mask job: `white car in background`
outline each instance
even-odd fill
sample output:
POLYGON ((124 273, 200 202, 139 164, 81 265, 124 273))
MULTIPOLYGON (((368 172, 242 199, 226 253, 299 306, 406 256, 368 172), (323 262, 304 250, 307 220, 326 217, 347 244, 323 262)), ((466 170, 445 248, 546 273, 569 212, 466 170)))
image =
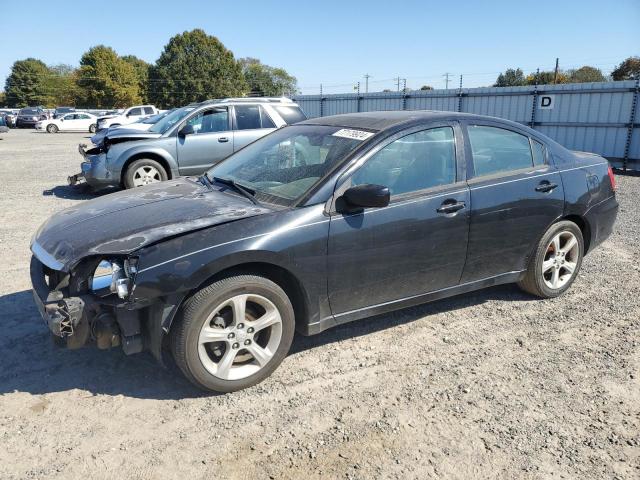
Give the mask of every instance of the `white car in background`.
POLYGON ((109 127, 101 130, 92 137, 91 138, 91 142, 96 145, 100 145, 106 136, 110 133, 116 130, 121 131, 126 129, 126 131, 147 131, 153 125, 170 113, 175 109, 168 110, 161 113, 140 119, 133 123, 122 126, 109 127))
POLYGON ((35 128, 39 130, 44 130, 49 133, 56 133, 60 131, 88 132, 93 133, 96 131, 98 117, 86 112, 74 112, 63 115, 59 118, 42 120, 36 123, 35 128))
POLYGON ((154 105, 142 105, 140 106, 133 106, 128 108, 121 113, 116 115, 103 116, 98 118, 97 127, 97 132, 107 128, 112 127, 131 124, 143 118, 160 113, 160 112, 154 105))

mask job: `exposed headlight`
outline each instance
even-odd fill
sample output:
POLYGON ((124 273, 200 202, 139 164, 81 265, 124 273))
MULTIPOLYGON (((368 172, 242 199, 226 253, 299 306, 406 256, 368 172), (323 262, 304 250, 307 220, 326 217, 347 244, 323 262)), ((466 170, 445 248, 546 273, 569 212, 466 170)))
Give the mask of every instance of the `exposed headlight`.
POLYGON ((34 116, 33 118, 32 116, 32 120, 39 120, 39 117, 34 116))
POLYGON ((131 283, 131 281, 137 272, 137 263, 136 259, 128 259, 123 261, 115 260, 102 260, 97 266, 91 279, 91 290, 100 295, 107 295, 111 293, 116 293, 118 297, 124 299, 128 297, 131 283))

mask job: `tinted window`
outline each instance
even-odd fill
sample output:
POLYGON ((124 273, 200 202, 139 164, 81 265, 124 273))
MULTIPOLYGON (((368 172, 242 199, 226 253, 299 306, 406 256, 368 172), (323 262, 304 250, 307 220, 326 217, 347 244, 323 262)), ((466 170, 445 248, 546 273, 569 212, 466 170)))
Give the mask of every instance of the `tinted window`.
POLYGON ((275 125, 271 118, 263 107, 260 107, 261 117, 261 124, 262 128, 275 128, 275 125))
POLYGON ((453 129, 449 127, 441 127, 417 132, 403 137, 389 144, 367 161, 352 177, 352 185, 367 184, 375 184, 389 187, 391 194, 395 195, 422 190, 427 188, 454 183, 456 178, 455 146, 453 129))
POLYGON ((467 128, 472 151, 475 175, 482 176, 530 167, 533 165, 531 149, 528 137, 505 129, 493 127, 472 125, 467 128))
POLYGON ((273 106, 273 107, 286 123, 290 125, 296 123, 300 121, 306 120, 306 116, 299 107, 295 106, 273 106))
POLYGON ((534 140, 531 141, 533 155, 533 159, 534 165, 541 165, 545 164, 545 157, 546 159, 545 151, 545 147, 540 143, 534 140))
POLYGON ((75 114, 68 114, 63 117, 66 120, 73 120, 75 118, 75 114))
POLYGON ((188 120, 188 124, 193 126, 196 134, 201 134, 228 131, 228 112, 226 108, 217 108, 213 109, 202 111, 192 118, 188 120))
POLYGON ((148 107, 144 107, 144 114, 147 115, 153 115, 155 113, 153 109, 154 108, 148 107))
POLYGON ((235 106, 236 124, 238 130, 251 129, 257 129, 262 128, 261 126, 260 105, 238 105, 240 106, 235 106))
POLYGON ((26 108, 28 109, 24 109, 20 110, 19 114, 22 115, 35 115, 40 113, 40 111, 36 109, 26 108))
POLYGON ((130 109, 129 115, 133 116, 142 115, 142 109, 140 108, 135 108, 131 110, 130 109))

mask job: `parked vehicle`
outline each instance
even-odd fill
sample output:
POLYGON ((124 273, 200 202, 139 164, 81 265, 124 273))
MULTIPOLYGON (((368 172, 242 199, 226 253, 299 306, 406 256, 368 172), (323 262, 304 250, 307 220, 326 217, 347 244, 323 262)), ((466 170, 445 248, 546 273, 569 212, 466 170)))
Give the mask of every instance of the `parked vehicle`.
POLYGON ((152 116, 140 119, 133 123, 123 126, 110 127, 102 130, 91 137, 91 142, 97 146, 101 146, 104 139, 107 135, 117 129, 119 130, 119 133, 126 131, 130 132, 147 131, 150 127, 175 110, 175 108, 152 116))
POLYGON ((7 116, 1 113, 0 114, 0 133, 5 133, 9 132, 9 128, 8 127, 5 118, 7 116))
POLYGON ((43 109, 39 107, 30 107, 28 108, 24 108, 19 111, 16 121, 16 127, 19 128, 30 127, 34 127, 39 121, 47 119, 47 115, 43 109))
POLYGON ((494 285, 515 282, 526 291, 544 299, 559 296, 569 288, 579 272, 583 257, 610 235, 618 211, 614 177, 607 161, 598 155, 570 151, 536 131, 507 120, 451 112, 374 112, 317 118, 277 130, 227 158, 200 177, 185 178, 98 198, 53 215, 33 236, 31 274, 36 301, 51 331, 74 348, 94 341, 101 349, 120 344, 128 355, 146 348, 162 359, 162 346, 168 344, 178 365, 187 378, 201 388, 226 392, 248 387, 265 379, 286 356, 295 330, 307 335, 353 320, 494 285))
POLYGON ((77 110, 73 107, 58 107, 54 110, 52 118, 57 119, 63 116, 68 113, 73 113, 77 110))
POLYGON ((155 106, 149 105, 144 105, 140 106, 133 106, 123 111, 122 113, 109 115, 99 117, 97 123, 97 131, 107 128, 130 124, 135 122, 139 119, 158 114, 159 110, 155 106))
POLYGON ((68 177, 71 186, 83 178, 92 187, 120 186, 131 188, 182 176, 200 174, 213 165, 258 138, 289 123, 306 118, 298 106, 287 99, 231 99, 210 101, 179 108, 145 131, 132 132, 126 129, 116 130, 107 134, 101 146, 86 151, 83 145, 78 148, 84 160, 81 165, 81 173, 68 177))
POLYGON ((54 119, 42 120, 35 125, 35 128, 39 130, 44 130, 49 133, 56 133, 60 131, 66 131, 87 132, 94 133, 96 130, 96 125, 97 117, 89 113, 83 112, 77 112, 73 113, 68 113, 61 117, 54 119))
POLYGON ((20 110, 14 109, 3 109, 1 110, 0 110, 4 115, 4 117, 7 127, 14 128, 16 125, 17 118, 18 112, 20 110))

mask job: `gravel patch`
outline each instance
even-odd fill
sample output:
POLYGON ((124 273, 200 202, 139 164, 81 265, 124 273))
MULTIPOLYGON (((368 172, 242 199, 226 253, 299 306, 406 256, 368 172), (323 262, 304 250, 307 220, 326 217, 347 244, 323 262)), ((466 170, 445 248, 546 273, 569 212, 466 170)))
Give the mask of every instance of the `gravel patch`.
POLYGON ((78 143, 89 136, 76 134, 47 135, 28 130, 14 130, 0 137, 0 168, 3 180, 0 231, 0 479, 132 478, 136 479, 213 478, 525 478, 640 478, 640 206, 640 177, 617 176, 620 213, 611 239, 585 258, 580 276, 567 294, 557 299, 541 301, 522 293, 514 286, 497 287, 345 325, 314 337, 296 337, 291 354, 270 379, 255 387, 235 394, 208 396, 196 391, 171 367, 162 370, 148 354, 127 357, 119 351, 55 349, 32 301, 28 271, 29 240, 40 224, 51 214, 92 196, 64 186, 67 175, 79 171, 78 143))

